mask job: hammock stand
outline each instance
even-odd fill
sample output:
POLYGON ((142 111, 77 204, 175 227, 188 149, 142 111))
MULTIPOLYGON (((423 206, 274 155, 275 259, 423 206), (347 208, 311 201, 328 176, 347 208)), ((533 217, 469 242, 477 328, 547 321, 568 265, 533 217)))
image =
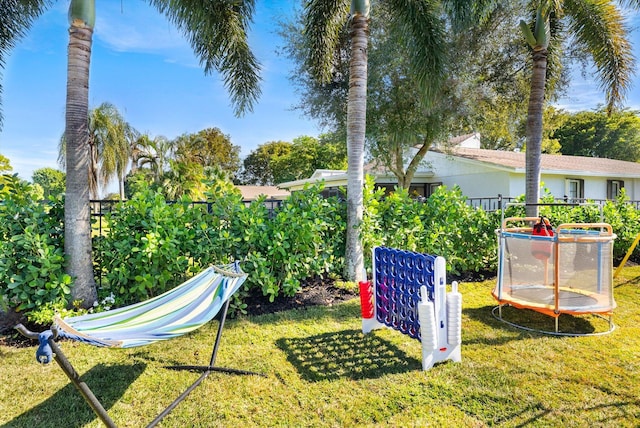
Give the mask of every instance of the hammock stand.
MULTIPOLYGON (((36 356, 38 362, 47 363, 53 358, 58 364, 105 426, 116 428, 115 424, 99 401, 68 360, 56 342, 59 337, 75 340, 102 347, 129 347, 140 346, 178 336, 194 330, 212 319, 220 312, 218 328, 209 363, 205 366, 191 365, 182 365, 166 366, 167 369, 194 371, 203 373, 191 385, 150 423, 147 427, 154 427, 181 402, 212 372, 222 372, 230 374, 253 375, 265 376, 262 374, 238 369, 219 367, 215 363, 231 296, 239 289, 247 276, 237 263, 223 266, 212 266, 179 286, 157 297, 134 305, 100 313, 68 318, 64 320, 56 319, 51 330, 40 333, 32 332, 19 323, 14 328, 26 337, 41 341, 36 356), (156 307, 126 320, 134 325, 139 324, 139 319, 156 308, 161 310, 171 305, 173 294, 182 289, 186 289, 200 278, 211 274, 223 277, 221 282, 210 282, 207 286, 210 302, 209 306, 204 314, 185 328, 176 330, 173 322, 173 332, 167 332, 167 324, 152 323, 156 330, 147 335, 146 340, 131 340, 130 334, 126 335, 129 342, 92 337, 90 332, 80 332, 69 325, 77 321, 81 324, 87 321, 125 313, 131 310, 139 310, 150 303, 156 302, 156 307), (158 333, 158 326, 165 329, 158 333), (154 335, 153 339, 147 338, 154 335)), ((194 302, 181 308, 191 312, 196 303, 194 302)))

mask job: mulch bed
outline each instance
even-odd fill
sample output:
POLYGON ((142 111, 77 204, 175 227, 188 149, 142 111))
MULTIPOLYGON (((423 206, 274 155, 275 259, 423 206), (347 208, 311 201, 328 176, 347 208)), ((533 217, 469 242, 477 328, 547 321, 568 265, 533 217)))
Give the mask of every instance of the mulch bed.
POLYGON ((287 310, 304 308, 310 306, 330 306, 336 304, 358 297, 357 293, 352 293, 342 288, 334 287, 334 280, 319 278, 310 278, 303 284, 300 291, 295 295, 291 297, 278 297, 273 302, 269 302, 267 298, 259 294, 251 295, 244 302, 248 304, 246 310, 248 315, 259 315, 278 312, 287 310))

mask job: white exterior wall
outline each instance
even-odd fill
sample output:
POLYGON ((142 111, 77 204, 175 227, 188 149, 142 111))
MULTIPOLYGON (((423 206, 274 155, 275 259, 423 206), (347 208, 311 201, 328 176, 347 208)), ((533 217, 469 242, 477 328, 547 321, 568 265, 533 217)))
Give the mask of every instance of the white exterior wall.
POLYGON ((428 182, 440 182, 450 188, 456 185, 460 187, 464 195, 471 198, 484 197, 495 197, 499 194, 506 196, 510 196, 511 188, 510 172, 499 170, 474 162, 467 162, 453 159, 452 157, 439 153, 430 152, 428 156, 434 175, 428 182))
POLYGON ((576 175, 565 175, 543 175, 541 180, 546 188, 555 196, 562 199, 567 193, 566 184, 566 179, 580 179, 584 180, 584 199, 602 200, 607 199, 607 180, 619 180, 623 181, 627 197, 631 200, 640 200, 638 179, 621 178, 613 176, 609 177, 587 177, 576 175))
MULTIPOLYGON (((434 175, 427 182, 441 182, 449 188, 458 185, 464 195, 471 198, 478 197, 494 197, 499 194, 510 197, 517 197, 525 194, 525 172, 483 164, 478 162, 463 159, 436 152, 429 152, 427 158, 434 175)), ((640 179, 611 176, 586 177, 574 174, 542 174, 541 179, 544 188, 548 189, 551 194, 560 199, 564 198, 567 194, 566 179, 584 179, 584 198, 602 200, 607 198, 607 180, 622 180, 629 200, 640 200, 640 179)))
MULTIPOLYGON (((501 196, 508 197, 518 197, 525 194, 525 172, 523 168, 502 167, 492 163, 472 160, 431 151, 430 150, 418 169, 412 184, 416 185, 428 183, 441 183, 449 188, 457 186, 461 188, 462 194, 470 198, 484 198, 501 196)), ((607 180, 623 180, 627 197, 633 201, 640 201, 640 178, 624 177, 625 171, 618 171, 623 176, 590 176, 577 173, 543 173, 541 177, 541 183, 555 197, 561 199, 567 196, 566 179, 579 179, 584 180, 584 197, 588 199, 603 200, 607 198, 607 180)), ((326 180, 327 187, 335 187, 346 186, 347 176, 346 171, 333 171, 319 170, 309 179, 288 183, 285 187, 291 190, 298 190, 303 188, 304 184, 322 179, 326 180)), ((378 177, 380 183, 398 183, 394 176, 390 175, 385 177, 378 177)))

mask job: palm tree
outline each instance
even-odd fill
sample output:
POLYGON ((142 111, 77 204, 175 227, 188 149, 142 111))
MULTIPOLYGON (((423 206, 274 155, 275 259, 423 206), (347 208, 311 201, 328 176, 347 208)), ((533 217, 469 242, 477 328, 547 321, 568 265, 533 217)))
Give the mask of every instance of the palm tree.
MULTIPOLYGON (((95 301, 96 293, 91 254, 91 233, 89 203, 89 170, 90 160, 88 122, 89 69, 95 13, 95 0, 71 0, 69 8, 69 34, 65 128, 67 176, 65 206, 65 251, 69 261, 67 271, 75 279, 71 297, 88 307, 95 301)), ((259 66, 248 45, 247 31, 254 9, 254 0, 239 0, 231 2, 224 0, 212 0, 205 2, 195 2, 188 0, 147 0, 161 13, 167 16, 187 37, 193 49, 200 59, 206 74, 219 71, 230 94, 237 115, 252 109, 253 103, 259 95, 259 66)), ((36 18, 56 2, 49 0, 12 0, 3 4, 0 14, 0 64, 4 64, 4 57, 13 45, 31 25, 36 18)))
MULTIPOLYGON (((124 198, 123 185, 128 166, 133 154, 133 146, 138 134, 136 130, 129 125, 120 114, 115 106, 106 102, 98 107, 89 111, 88 123, 89 145, 89 191, 92 199, 98 199, 100 188, 104 188, 114 176, 119 180, 120 199, 124 198)), ((66 168, 66 138, 64 133, 60 139, 58 161, 62 168, 66 168)))
POLYGON ((158 136, 151 139, 147 134, 143 134, 134 142, 132 150, 132 173, 134 173, 140 168, 147 167, 152 171, 155 182, 159 183, 162 175, 167 168, 175 150, 175 144, 163 136, 158 136))
MULTIPOLYGON (((605 90, 607 109, 610 113, 622 101, 629 86, 634 68, 634 61, 629 40, 628 31, 624 23, 624 17, 614 1, 560 0, 541 0, 531 9, 535 11, 535 18, 531 26, 521 20, 520 27, 531 49, 532 61, 532 75, 526 127, 526 192, 527 216, 537 216, 540 184, 540 166, 545 88, 548 71, 547 67, 550 56, 550 45, 556 50, 555 54, 559 58, 562 48, 561 39, 569 37, 577 47, 590 55, 596 67, 601 87, 605 90)), ((636 0, 627 2, 638 7, 640 3, 636 0)))
POLYGON ((113 177, 117 178, 118 182, 120 199, 124 199, 124 179, 127 173, 132 156, 133 145, 138 138, 139 133, 124 119, 115 106, 109 103, 103 103, 97 108, 93 110, 89 120, 91 132, 90 144, 92 151, 96 153, 99 166, 95 176, 96 181, 100 188, 106 187, 113 177))
MULTIPOLYGON (((346 26, 349 33, 350 50, 349 69, 349 86, 347 100, 347 145, 348 163, 347 194, 347 232, 345 256, 345 275, 347 279, 359 281, 365 278, 362 242, 359 229, 363 216, 364 145, 365 141, 367 85, 367 54, 369 34, 369 12, 371 4, 369 0, 310 0, 305 7, 304 14, 306 43, 310 52, 309 68, 317 79, 328 83, 331 77, 333 63, 341 38, 341 30, 346 26)), ((445 61, 444 38, 445 25, 441 17, 444 12, 451 13, 455 26, 460 26, 482 16, 482 12, 491 5, 492 1, 450 1, 436 2, 416 0, 383 0, 392 13, 390 28, 404 35, 405 45, 398 48, 405 49, 409 54, 421 89, 427 96, 440 85, 445 61)))

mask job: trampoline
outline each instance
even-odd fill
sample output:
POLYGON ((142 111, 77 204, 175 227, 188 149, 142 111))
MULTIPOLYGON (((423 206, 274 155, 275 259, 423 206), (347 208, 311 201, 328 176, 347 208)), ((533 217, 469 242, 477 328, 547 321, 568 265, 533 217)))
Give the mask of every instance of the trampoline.
POLYGON ((550 334, 567 335, 589 335, 610 333, 615 327, 611 319, 616 305, 613 295, 613 244, 616 237, 610 225, 605 223, 575 223, 561 224, 547 236, 540 236, 533 233, 535 223, 539 222, 539 217, 511 217, 502 220, 501 227, 498 231, 498 269, 497 282, 492 294, 499 304, 493 311, 496 318, 516 327, 550 334), (555 318, 555 331, 538 330, 503 319, 502 309, 505 304, 520 309, 529 309, 555 318), (558 321, 561 314, 580 315, 592 314, 608 320, 608 330, 598 333, 559 332, 558 321))

